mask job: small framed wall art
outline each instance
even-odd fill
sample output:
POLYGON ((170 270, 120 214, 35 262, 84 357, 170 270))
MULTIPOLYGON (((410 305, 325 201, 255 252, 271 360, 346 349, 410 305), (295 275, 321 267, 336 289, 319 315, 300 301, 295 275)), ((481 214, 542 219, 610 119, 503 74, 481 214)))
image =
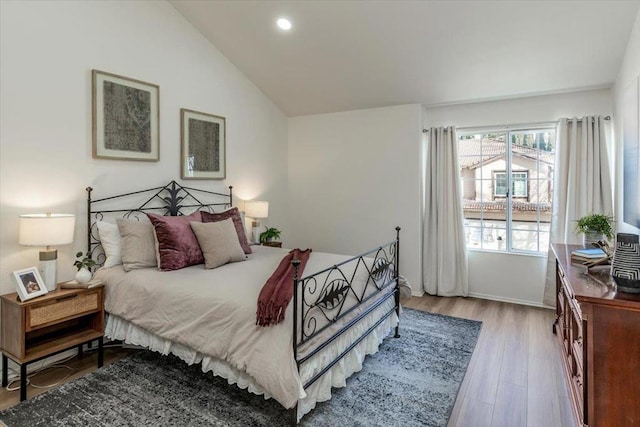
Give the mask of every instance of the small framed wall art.
POLYGON ((93 143, 93 157, 103 159, 116 159, 150 161, 159 161, 159 85, 148 83, 101 71, 92 70, 92 109, 93 143))
POLYGON ((182 179, 224 179, 226 175, 226 129, 224 117, 204 113, 181 108, 181 173, 182 179))
POLYGON ((17 292, 21 301, 25 301, 39 296, 47 294, 48 291, 43 280, 36 267, 32 267, 16 271, 11 274, 16 284, 17 292))

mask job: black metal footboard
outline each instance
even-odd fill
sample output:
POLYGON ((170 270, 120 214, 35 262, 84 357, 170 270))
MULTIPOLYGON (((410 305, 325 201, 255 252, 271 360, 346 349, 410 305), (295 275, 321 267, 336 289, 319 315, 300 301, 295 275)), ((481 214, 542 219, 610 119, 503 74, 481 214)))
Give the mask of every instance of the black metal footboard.
MULTIPOLYGON (((399 276, 399 239, 400 227, 396 227, 396 236, 394 240, 333 266, 301 278, 298 277, 299 260, 293 260, 294 272, 293 325, 293 348, 294 356, 299 372, 300 367, 390 299, 394 298, 394 307, 383 315, 320 371, 302 385, 305 390, 325 374, 371 333, 395 311, 399 318, 400 303, 399 276), (301 347, 330 328, 335 327, 335 323, 342 320, 346 322, 302 357, 298 357, 301 347), (363 280, 365 285, 356 286, 355 282, 363 280), (356 314, 356 310, 367 307, 356 314)), ((297 424, 297 406, 291 410, 292 424, 297 424)), ((395 337, 399 337, 399 324, 395 330, 395 337)))

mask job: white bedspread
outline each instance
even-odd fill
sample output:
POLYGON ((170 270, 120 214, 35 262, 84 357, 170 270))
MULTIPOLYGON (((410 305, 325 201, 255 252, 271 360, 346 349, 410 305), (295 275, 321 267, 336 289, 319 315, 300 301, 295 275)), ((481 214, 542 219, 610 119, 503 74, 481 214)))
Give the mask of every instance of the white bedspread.
MULTIPOLYGON (((262 247, 254 247, 254 252, 248 261, 230 264, 213 270, 206 270, 200 265, 169 272, 152 269, 135 270, 127 273, 119 266, 99 270, 95 277, 106 282, 105 305, 106 311, 162 338, 185 346, 199 353, 221 359, 238 371, 245 372, 258 384, 286 408, 290 408, 306 396, 295 362, 292 349, 292 303, 288 308, 283 323, 265 328, 255 325, 257 299, 264 282, 275 269, 288 250, 262 247)), ((305 269, 305 276, 349 258, 344 256, 313 252, 305 269)))

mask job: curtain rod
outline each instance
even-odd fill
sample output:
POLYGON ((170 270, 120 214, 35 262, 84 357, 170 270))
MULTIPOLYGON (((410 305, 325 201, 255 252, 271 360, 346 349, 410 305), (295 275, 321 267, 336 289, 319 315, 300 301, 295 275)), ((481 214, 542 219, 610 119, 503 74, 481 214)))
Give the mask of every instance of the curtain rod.
MULTIPOLYGON (((607 121, 611 119, 611 117, 610 116, 606 116, 605 115, 604 120, 608 120, 607 121)), ((577 119, 576 121, 581 122, 579 121, 583 121, 583 119, 577 119)), ((571 120, 573 119, 569 119, 567 120, 571 120)))
MULTIPOLYGON (((462 127, 456 128, 456 130, 461 131, 472 129, 507 129, 512 128, 527 127, 529 128, 537 126, 546 126, 553 125, 557 124, 557 121, 553 122, 546 121, 548 122, 540 122, 526 123, 514 124, 492 125, 485 125, 462 127)), ((611 116, 608 115, 604 117, 604 120, 610 120, 611 116)), ((429 132, 429 129, 423 129, 422 132, 425 133, 429 132)), ((444 132, 448 131, 448 127, 444 127, 444 132)), ((583 121, 583 119, 578 119, 575 121, 579 122, 583 121)))

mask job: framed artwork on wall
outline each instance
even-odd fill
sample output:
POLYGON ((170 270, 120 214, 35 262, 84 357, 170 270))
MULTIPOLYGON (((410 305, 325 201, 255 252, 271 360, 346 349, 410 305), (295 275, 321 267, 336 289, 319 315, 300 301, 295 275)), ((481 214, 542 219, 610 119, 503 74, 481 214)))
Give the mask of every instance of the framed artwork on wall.
POLYGON ((45 283, 36 267, 32 267, 12 272, 12 276, 15 282, 17 292, 21 301, 25 301, 48 293, 45 283))
POLYGON ((103 159, 116 159, 150 161, 159 161, 159 85, 152 84, 105 72, 92 70, 92 116, 93 138, 93 157, 103 159))
POLYGON ((640 110, 640 75, 625 90, 623 96, 623 184, 623 218, 624 222, 640 229, 640 110))
POLYGON ((224 117, 204 113, 181 108, 181 173, 182 179, 224 179, 226 175, 226 129, 224 117))

